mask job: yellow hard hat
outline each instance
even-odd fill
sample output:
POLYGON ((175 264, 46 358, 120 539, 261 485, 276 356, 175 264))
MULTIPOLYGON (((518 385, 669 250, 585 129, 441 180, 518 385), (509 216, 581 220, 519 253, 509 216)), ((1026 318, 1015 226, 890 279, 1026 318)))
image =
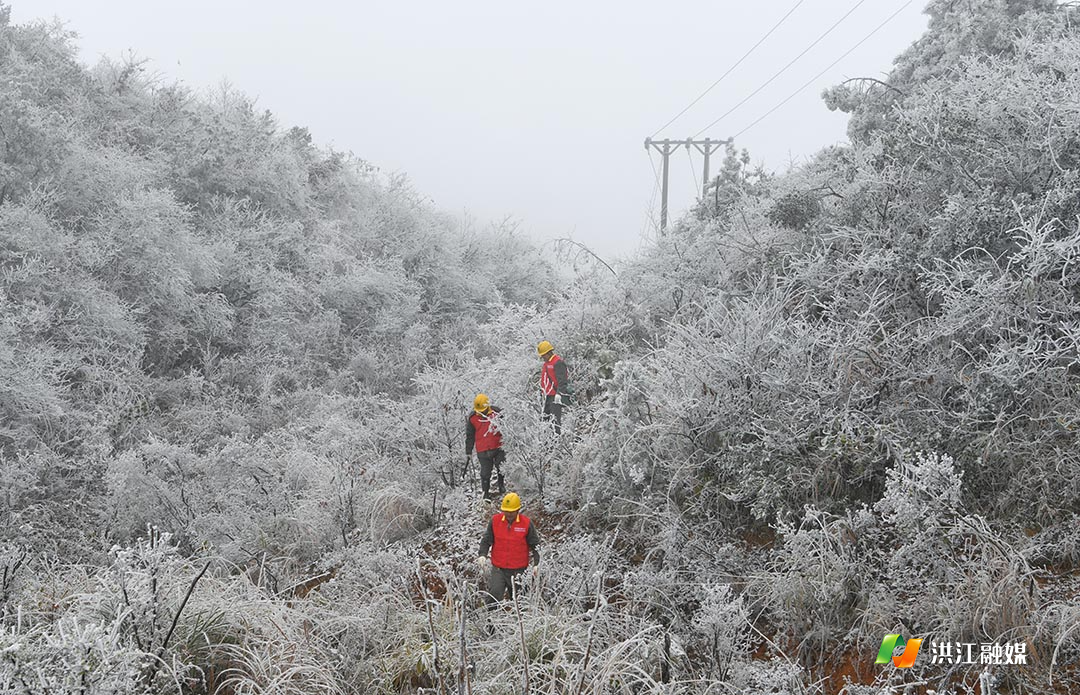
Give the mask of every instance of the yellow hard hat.
POLYGON ((554 350, 553 346, 548 340, 543 340, 538 344, 537 349, 538 354, 542 356, 543 355, 554 350))
POLYGON ((519 496, 513 492, 509 492, 503 497, 500 508, 503 512, 515 512, 521 509, 521 501, 519 496))
POLYGON ((490 406, 490 398, 485 394, 481 393, 476 396, 474 400, 474 411, 480 413, 486 413, 490 406))

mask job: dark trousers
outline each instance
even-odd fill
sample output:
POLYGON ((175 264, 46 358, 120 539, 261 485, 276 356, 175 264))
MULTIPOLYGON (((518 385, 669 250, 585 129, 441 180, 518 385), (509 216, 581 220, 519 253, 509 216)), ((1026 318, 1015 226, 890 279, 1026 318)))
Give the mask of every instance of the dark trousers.
POLYGON ((553 421, 556 434, 561 433, 561 418, 563 407, 563 403, 555 404, 553 395, 549 395, 545 397, 543 412, 544 418, 553 421))
POLYGON ((521 576, 526 568, 510 570, 497 567, 493 565, 488 577, 488 593, 484 598, 489 609, 494 608, 497 603, 508 596, 512 599, 514 595, 514 589, 515 577, 518 584, 522 582, 521 576))
POLYGON ((477 458, 480 470, 481 487, 485 497, 489 496, 491 477, 493 470, 496 472, 496 480, 499 493, 501 494, 505 492, 504 478, 501 469, 501 464, 505 459, 505 453, 500 447, 492 450, 481 452, 477 451, 477 458))

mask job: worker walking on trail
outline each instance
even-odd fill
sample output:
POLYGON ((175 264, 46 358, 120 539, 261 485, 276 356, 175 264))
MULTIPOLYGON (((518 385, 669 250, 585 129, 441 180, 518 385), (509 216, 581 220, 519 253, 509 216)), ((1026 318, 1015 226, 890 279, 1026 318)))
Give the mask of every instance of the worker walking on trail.
POLYGON ((491 569, 488 578, 488 594, 485 598, 489 609, 494 608, 497 602, 503 600, 508 593, 513 597, 515 579, 527 569, 531 559, 535 572, 540 560, 538 549, 539 537, 530 519, 520 512, 522 504, 519 496, 511 491, 503 497, 500 507, 501 512, 494 515, 489 522, 481 541, 477 561, 483 571, 487 566, 489 550, 491 569))
POLYGON ((473 412, 468 416, 465 427, 466 467, 469 463, 475 446, 480 472, 481 484, 484 500, 492 499, 490 488, 491 477, 493 470, 497 473, 497 485, 499 494, 505 493, 505 488, 501 465, 505 458, 505 453, 502 448, 502 436, 498 429, 497 421, 500 410, 491 405, 489 397, 484 394, 478 394, 474 400, 473 412))
POLYGON ((555 434, 561 433, 561 418, 563 406, 568 405, 572 394, 567 366, 560 356, 555 353, 552 344, 545 339, 538 344, 537 351, 543 362, 540 379, 540 386, 545 398, 543 412, 545 417, 554 421, 555 434))

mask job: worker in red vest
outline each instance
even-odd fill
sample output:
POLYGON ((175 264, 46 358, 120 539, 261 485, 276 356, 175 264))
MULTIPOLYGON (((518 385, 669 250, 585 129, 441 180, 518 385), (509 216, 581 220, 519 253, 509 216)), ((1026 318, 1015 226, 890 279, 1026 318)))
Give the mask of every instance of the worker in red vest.
POLYGON ((465 431, 466 435, 465 443, 467 456, 466 468, 470 463, 474 446, 479 464, 482 491, 484 500, 492 499, 490 488, 491 477, 493 470, 497 472, 497 484, 499 494, 505 493, 505 488, 501 465, 505 458, 505 453, 502 448, 502 437, 497 424, 499 409, 492 406, 489 397, 484 394, 478 394, 474 400, 473 412, 467 418, 465 431))
POLYGON ((543 362, 540 379, 540 386, 545 398, 543 412, 545 417, 553 420, 556 434, 561 433, 561 417, 563 406, 569 404, 572 391, 570 386, 567 366, 560 356, 555 353, 552 344, 545 339, 538 344, 537 351, 543 362))
POLYGON ((485 598, 489 608, 493 608, 497 602, 503 600, 507 593, 513 598, 514 580, 527 569, 531 559, 535 571, 540 559, 538 550, 539 537, 530 519, 519 511, 522 505, 519 495, 511 491, 503 497, 500 507, 501 512, 493 515, 481 540, 477 562, 483 570, 489 562, 489 550, 491 569, 488 579, 488 594, 485 598))

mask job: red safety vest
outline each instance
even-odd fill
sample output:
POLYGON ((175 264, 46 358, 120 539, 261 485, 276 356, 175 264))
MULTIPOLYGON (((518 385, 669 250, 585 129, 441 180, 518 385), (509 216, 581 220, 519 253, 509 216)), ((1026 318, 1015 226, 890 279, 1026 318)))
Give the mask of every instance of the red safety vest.
POLYGON ((491 410, 491 413, 487 415, 475 412, 470 416, 470 420, 475 432, 475 448, 478 453, 493 450, 501 447, 502 437, 494 421, 496 416, 495 412, 491 410))
POLYGON ((529 518, 519 513, 513 524, 507 524, 504 514, 498 513, 492 519, 492 524, 494 541, 491 550, 491 561, 494 566, 502 569, 517 570, 528 566, 530 551, 526 540, 530 522, 529 518))
POLYGON ((558 385, 555 375, 555 364, 562 359, 556 354, 543 363, 540 381, 541 388, 545 396, 553 396, 556 394, 558 385))

